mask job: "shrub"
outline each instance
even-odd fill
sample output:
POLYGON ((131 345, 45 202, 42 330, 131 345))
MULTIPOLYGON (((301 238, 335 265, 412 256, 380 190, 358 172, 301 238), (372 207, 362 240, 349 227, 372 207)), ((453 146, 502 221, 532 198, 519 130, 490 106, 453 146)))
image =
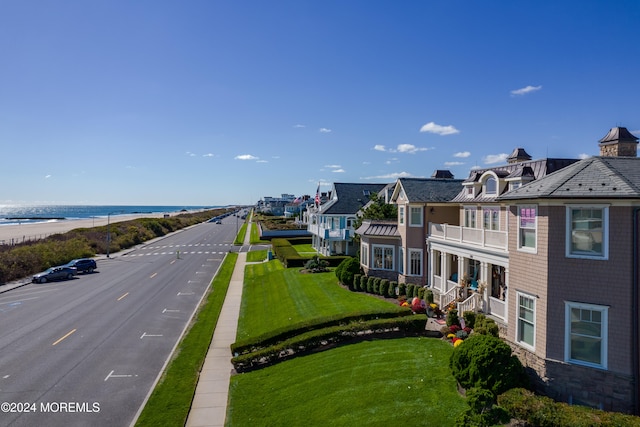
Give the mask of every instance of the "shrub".
POLYGON ((446 322, 447 326, 451 327, 451 326, 455 325, 459 327, 460 325, 457 309, 452 309, 447 312, 446 322))
POLYGON ((372 293, 377 294, 375 295, 379 294, 379 288, 381 280, 381 278, 377 277, 375 277, 373 283, 373 288, 372 293))
POLYGON ((499 425, 505 425, 510 421, 510 417, 507 411, 500 407, 495 405, 495 397, 491 391, 478 388, 472 388, 466 391, 467 402, 470 408, 455 419, 455 425, 460 427, 477 426, 479 427, 499 425))
POLYGON ((369 293, 373 293, 373 289, 375 277, 369 276, 367 280, 367 285, 366 292, 369 293))
POLYGON ((416 289, 418 289, 417 296, 420 300, 424 299, 425 292, 425 288, 424 287, 420 287, 416 289))
POLYGON ((347 285, 351 288, 354 280, 354 275, 360 273, 360 262, 355 258, 351 257, 343 260, 338 266, 335 271, 335 273, 338 279, 342 284, 347 285))
POLYGON ((474 333, 485 335, 490 335, 495 337, 499 337, 499 328, 493 319, 489 318, 482 314, 477 314, 475 318, 474 327, 474 333))
POLYGON ((415 288, 415 284, 410 284, 407 284, 406 290, 407 288, 406 294, 408 299, 412 299, 415 295, 414 292, 415 288))
POLYGON ((476 318, 476 313, 472 311, 466 311, 464 312, 463 313, 463 318, 465 322, 465 326, 470 328, 473 329, 475 324, 476 318))
POLYGON ((396 296, 396 288, 398 287, 398 283, 395 281, 390 281, 388 290, 387 297, 391 298, 395 298, 396 296))
POLYGON ((524 369, 518 358, 513 354, 510 346, 500 339, 489 335, 472 334, 463 344, 453 350, 449 363, 452 373, 461 386, 466 389, 476 387, 489 390, 496 396, 512 388, 528 386, 528 379, 524 369))
POLYGON ((364 292, 366 292, 367 289, 368 277, 364 275, 360 277, 359 290, 359 291, 364 292))
POLYGON ((405 283, 401 283, 398 285, 399 289, 399 296, 407 296, 406 288, 406 284, 405 283))
POLYGON ((434 294, 432 290, 430 289, 426 289, 425 292, 424 296, 427 303, 428 304, 434 303, 434 294))
POLYGON ((380 282, 380 286, 379 293, 380 295, 385 297, 388 295, 389 285, 390 281, 387 279, 382 279, 380 282))
POLYGON ((362 274, 354 274, 353 279, 349 286, 349 289, 352 291, 358 291, 359 289, 359 285, 361 281, 362 274))

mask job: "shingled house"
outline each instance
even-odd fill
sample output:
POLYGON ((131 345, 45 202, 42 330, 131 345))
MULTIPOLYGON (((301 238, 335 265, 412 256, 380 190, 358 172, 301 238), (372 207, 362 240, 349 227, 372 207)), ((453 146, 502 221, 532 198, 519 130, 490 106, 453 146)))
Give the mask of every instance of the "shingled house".
POLYGON ((504 318, 507 324, 506 337, 525 365, 537 374, 536 383, 541 391, 558 400, 597 407, 605 410, 639 413, 640 379, 639 255, 640 245, 640 159, 636 157, 638 139, 623 127, 616 127, 599 141, 600 155, 579 161, 495 198, 506 210, 505 242, 502 248, 508 255, 508 288, 504 318))

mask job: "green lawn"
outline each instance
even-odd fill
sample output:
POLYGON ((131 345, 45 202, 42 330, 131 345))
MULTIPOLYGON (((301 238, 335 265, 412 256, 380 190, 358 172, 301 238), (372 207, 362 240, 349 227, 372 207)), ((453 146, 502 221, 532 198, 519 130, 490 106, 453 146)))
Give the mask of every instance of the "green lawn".
POLYGON ((295 244, 296 245, 293 245, 294 249, 302 256, 309 255, 314 255, 318 252, 314 250, 311 244, 295 244))
POLYGON ((260 335, 267 332, 310 319, 321 317, 353 314, 357 312, 377 310, 387 312, 395 310, 400 311, 401 306, 365 294, 351 292, 337 285, 337 279, 333 271, 325 273, 301 274, 299 268, 284 269, 279 260, 246 266, 241 312, 238 328, 237 339, 239 340, 260 335))
POLYGON ((430 338, 405 338, 399 339, 366 341, 295 359, 253 372, 232 376, 226 426, 232 426, 400 426, 404 425, 451 426, 458 415, 467 408, 464 398, 457 392, 456 383, 448 368, 448 358, 453 349, 447 342, 430 338))

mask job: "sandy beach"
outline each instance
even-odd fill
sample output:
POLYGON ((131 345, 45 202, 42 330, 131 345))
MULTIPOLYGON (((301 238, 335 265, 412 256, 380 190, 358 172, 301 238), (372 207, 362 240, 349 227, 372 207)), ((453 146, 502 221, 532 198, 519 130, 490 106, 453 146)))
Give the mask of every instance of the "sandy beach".
POLYGON ((47 222, 10 225, 6 225, 0 226, 0 244, 4 244, 19 243, 24 241, 41 239, 53 234, 64 233, 76 228, 88 228, 107 225, 108 221, 112 223, 145 217, 150 217, 154 218, 163 217, 165 213, 148 214, 136 214, 112 216, 108 219, 103 217, 87 219, 62 220, 47 222))

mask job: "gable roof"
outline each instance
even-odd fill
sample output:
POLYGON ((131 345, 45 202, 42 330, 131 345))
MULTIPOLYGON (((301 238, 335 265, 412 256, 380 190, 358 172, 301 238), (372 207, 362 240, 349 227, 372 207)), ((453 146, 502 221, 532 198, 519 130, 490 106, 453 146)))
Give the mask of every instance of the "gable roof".
POLYGON ((535 181, 509 192, 498 198, 500 200, 535 199, 544 198, 636 198, 640 197, 640 158, 634 157, 602 157, 598 156, 584 159, 535 181))
MULTIPOLYGON (((475 169, 471 171, 469 177, 463 182, 468 183, 477 183, 485 172, 490 171, 494 172, 498 177, 507 179, 511 178, 526 177, 534 179, 536 181, 549 174, 562 169, 580 160, 576 159, 546 158, 546 159, 533 160, 482 169, 475 169)), ((505 186, 501 194, 488 196, 481 191, 474 197, 470 199, 464 189, 451 200, 452 202, 473 203, 492 202, 498 200, 500 196, 516 190, 509 191, 509 187, 505 186)))
POLYGON ((382 220, 364 220, 360 227, 354 232, 357 234, 367 236, 399 237, 398 227, 396 221, 382 220))
POLYGON ((333 199, 328 202, 325 210, 324 205, 321 209, 321 214, 338 215, 350 214, 354 215, 368 203, 372 194, 381 192, 387 184, 371 184, 349 183, 334 183, 333 186, 334 191, 333 195, 333 199))
POLYGON ((427 203, 448 202, 457 194, 461 191, 463 180, 459 179, 433 178, 399 178, 396 185, 392 199, 396 201, 401 188, 403 190, 407 199, 411 203, 427 203))

